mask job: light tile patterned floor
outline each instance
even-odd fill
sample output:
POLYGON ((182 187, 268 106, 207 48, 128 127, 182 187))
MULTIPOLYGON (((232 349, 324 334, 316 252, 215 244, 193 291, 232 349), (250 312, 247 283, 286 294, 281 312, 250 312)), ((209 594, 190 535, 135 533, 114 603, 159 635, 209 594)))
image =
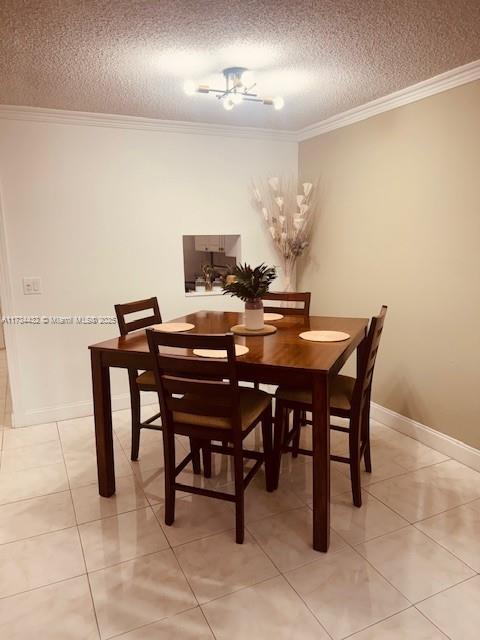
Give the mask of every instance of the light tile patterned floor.
MULTIPOLYGON (((311 462, 309 458, 283 459, 280 487, 274 494, 266 494, 262 475, 246 491, 246 544, 235 546, 233 505, 183 493, 178 496, 176 524, 168 528, 163 521, 163 458, 160 432, 143 432, 140 461, 131 464, 129 411, 114 413, 117 494, 111 500, 98 497, 92 417, 20 429, 3 429, 0 463, 0 638, 7 640, 30 640, 34 636, 57 640, 82 640, 116 638, 120 640, 221 640, 312 639, 393 640, 474 640, 480 627, 480 474, 382 425, 373 424, 373 475, 364 474, 364 505, 360 510, 352 506, 347 467, 332 464, 332 543, 327 556, 311 549, 311 462)), ((230 462, 216 455, 212 480, 197 479, 186 468, 183 481, 228 488, 233 480, 230 462)), ((339 453, 345 446, 342 433, 332 435, 332 448, 339 453)), ((177 441, 179 457, 187 450, 181 438, 177 441)), ((305 429, 301 438, 308 447, 309 431, 305 429)), ((259 444, 258 438, 249 437, 251 447, 259 444)))

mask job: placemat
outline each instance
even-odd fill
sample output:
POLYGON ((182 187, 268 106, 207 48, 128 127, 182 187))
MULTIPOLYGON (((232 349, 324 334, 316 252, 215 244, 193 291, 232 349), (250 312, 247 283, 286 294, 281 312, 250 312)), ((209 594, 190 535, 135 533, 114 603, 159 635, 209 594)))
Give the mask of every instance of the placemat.
MULTIPOLYGON (((219 359, 223 358, 227 358, 227 350, 199 349, 194 349, 193 351, 194 355, 207 358, 215 358, 219 359)), ((236 356, 244 355, 249 352, 249 348, 243 345, 235 344, 235 350, 236 356)))
POLYGON ((187 331, 193 329, 195 325, 188 323, 163 323, 159 324, 155 324, 150 327, 157 331, 172 333, 181 332, 187 331))
POLYGON ((277 327, 270 325, 266 325, 261 329, 252 331, 247 329, 244 325, 236 325, 231 327, 231 331, 235 334, 243 336, 262 336, 272 334, 277 331, 277 327))
POLYGON ((277 313, 271 313, 268 312, 264 313, 264 321, 271 321, 280 320, 285 317, 284 316, 284 315, 277 313))
POLYGON ((349 339, 350 335, 348 333, 335 331, 310 331, 304 332, 299 334, 299 337, 305 340, 317 342, 334 342, 343 341, 349 339))

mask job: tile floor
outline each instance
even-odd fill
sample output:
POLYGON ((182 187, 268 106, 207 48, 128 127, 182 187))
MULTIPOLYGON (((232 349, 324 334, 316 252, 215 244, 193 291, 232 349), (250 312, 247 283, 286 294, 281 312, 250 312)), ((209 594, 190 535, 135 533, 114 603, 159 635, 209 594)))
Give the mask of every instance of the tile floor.
MULTIPOLYGON (((373 423, 373 475, 364 474, 364 505, 360 510, 352 507, 347 466, 332 464, 332 544, 328 555, 311 550, 311 460, 283 458, 280 489, 272 495, 264 492, 262 476, 251 483, 246 496, 246 544, 234 545, 232 504, 180 493, 174 527, 163 524, 163 482, 161 433, 150 431, 142 433, 141 458, 136 464, 129 461, 130 431, 128 410, 114 413, 117 492, 112 499, 97 496, 93 424, 92 417, 20 429, 4 428, 0 433, 0 637, 4 640, 25 640, 37 636, 55 640, 81 640, 115 638, 123 640, 208 640, 324 639, 381 640, 471 640, 479 638, 480 615, 480 474, 380 424, 373 423)), ((182 480, 217 487, 232 485, 231 467, 223 458, 215 456, 213 477, 205 481, 185 469, 182 480)), ((332 434, 332 448, 339 452, 345 444, 342 434, 332 434)), ((258 446, 258 437, 251 435, 249 446, 258 446)), ((178 439, 179 455, 186 450, 185 443, 178 439)), ((306 428, 301 439, 310 439, 306 428)))

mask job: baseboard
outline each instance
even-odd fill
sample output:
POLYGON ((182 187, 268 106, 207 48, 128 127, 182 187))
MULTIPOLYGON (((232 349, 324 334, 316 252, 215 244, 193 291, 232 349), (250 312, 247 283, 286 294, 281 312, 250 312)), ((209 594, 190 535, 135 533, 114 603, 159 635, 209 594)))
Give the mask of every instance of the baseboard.
MULTIPOLYGON (((63 421, 93 415, 93 405, 92 401, 84 401, 52 407, 47 407, 36 410, 18 414, 12 414, 12 426, 17 427, 32 426, 32 425, 63 421)), ((115 411, 130 408, 130 398, 129 394, 121 394, 112 397, 112 410, 115 411)), ((147 405, 151 403, 151 398, 145 397, 142 400, 142 406, 147 405)), ((142 394, 142 396, 146 396, 151 394, 142 394)))
MULTIPOLYGON (((456 439, 444 434, 382 406, 372 402, 371 407, 371 418, 390 428, 410 437, 480 472, 480 451, 456 439)), ((49 407, 12 416, 12 426, 19 427, 54 422, 92 415, 94 410, 91 400, 53 407, 49 407)), ((112 409, 115 411, 129 408, 130 404, 129 394, 123 394, 112 397, 112 409)), ((145 396, 141 405, 147 405, 151 403, 151 399, 145 396)))
POLYGON ((480 471, 480 450, 470 446, 460 441, 413 420, 375 403, 371 403, 371 417, 375 420, 390 428, 410 437, 460 462, 477 471, 480 471))

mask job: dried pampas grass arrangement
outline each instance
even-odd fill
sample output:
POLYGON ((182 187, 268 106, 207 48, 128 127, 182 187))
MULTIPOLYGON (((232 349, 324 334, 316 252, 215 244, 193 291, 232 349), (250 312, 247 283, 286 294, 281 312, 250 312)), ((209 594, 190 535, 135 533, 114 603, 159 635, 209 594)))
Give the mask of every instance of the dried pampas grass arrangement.
POLYGON ((273 241, 276 250, 281 260, 281 264, 285 277, 284 290, 288 291, 292 289, 292 279, 295 269, 297 258, 305 252, 310 243, 313 223, 318 205, 316 198, 316 190, 313 184, 306 182, 297 189, 297 180, 293 178, 270 177, 266 180, 254 182, 253 187, 253 195, 256 206, 263 217, 273 241))

